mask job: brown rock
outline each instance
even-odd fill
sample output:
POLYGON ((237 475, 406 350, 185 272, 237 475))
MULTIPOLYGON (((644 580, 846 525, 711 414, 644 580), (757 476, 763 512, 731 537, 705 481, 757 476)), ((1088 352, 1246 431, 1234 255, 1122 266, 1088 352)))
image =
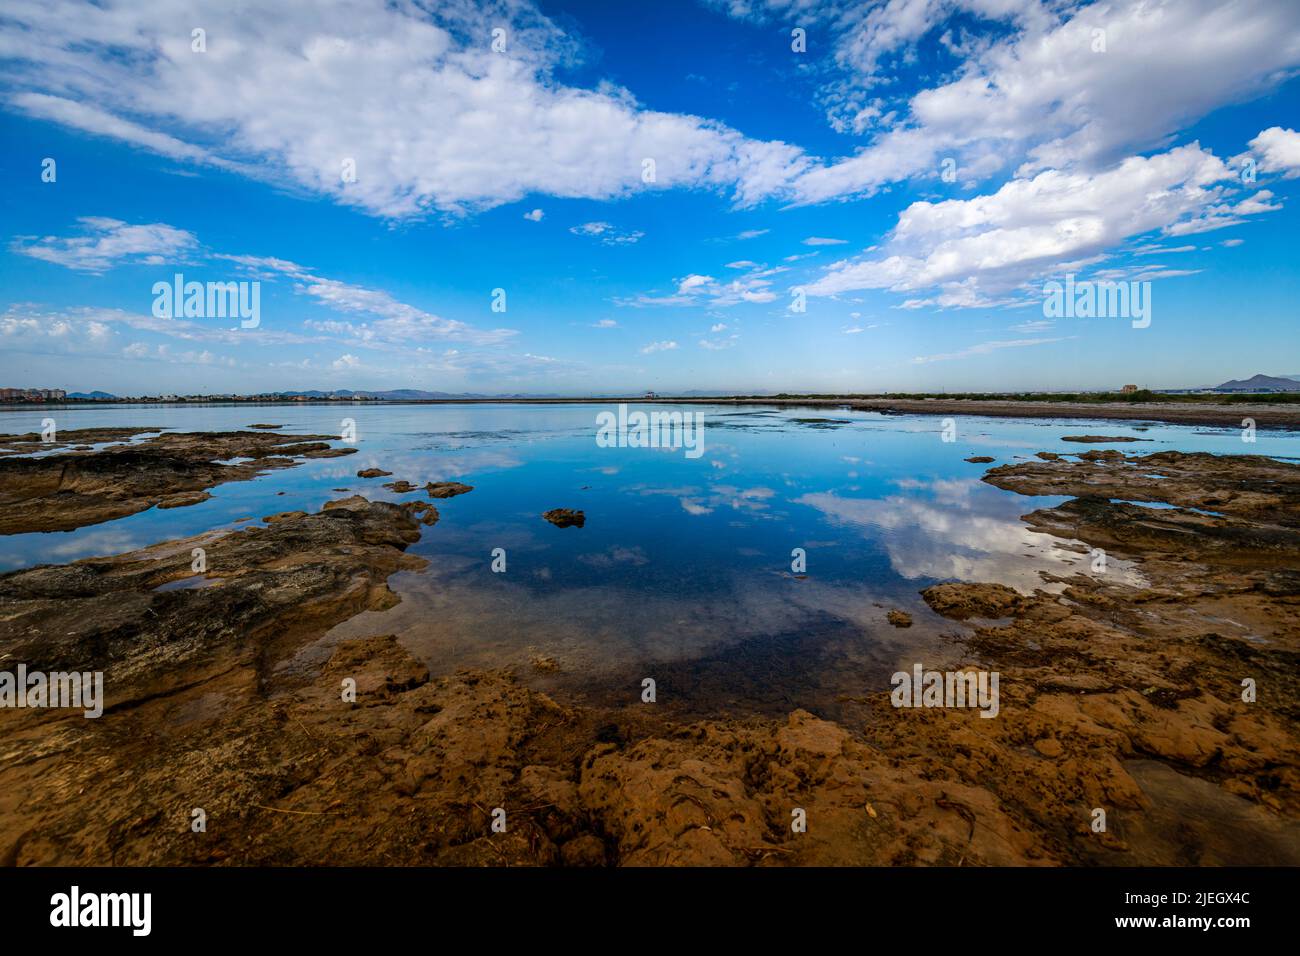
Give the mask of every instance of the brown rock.
POLYGON ((1144 441, 1151 441, 1151 439, 1146 439, 1128 436, 1114 436, 1090 435, 1063 436, 1061 440, 1064 441, 1082 443, 1110 443, 1115 442, 1124 443, 1144 441))
POLYGON ((585 523, 585 516, 584 511, 559 508, 543 513, 542 517, 549 522, 558 527, 563 528, 574 526, 581 528, 585 523))
POLYGON ((449 498, 470 492, 474 487, 458 482, 429 482, 424 488, 431 498, 440 499, 449 498))
POLYGON ((920 592, 928 605, 939 614, 953 619, 964 620, 972 617, 987 618, 1000 618, 1013 615, 1025 605, 1025 599, 1014 589, 1002 584, 980 583, 947 583, 930 587, 920 592))
POLYGON ((1053 758, 1059 757, 1063 752, 1062 746, 1056 738, 1052 737, 1045 737, 1034 741, 1034 747, 1036 751, 1046 757, 1053 758))

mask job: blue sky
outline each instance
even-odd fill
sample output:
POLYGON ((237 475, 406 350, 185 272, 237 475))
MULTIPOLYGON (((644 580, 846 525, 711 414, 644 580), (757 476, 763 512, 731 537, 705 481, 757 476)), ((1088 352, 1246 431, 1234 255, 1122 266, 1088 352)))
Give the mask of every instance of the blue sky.
POLYGON ((552 393, 689 390, 910 391, 1199 386, 1255 373, 1299 374, 1297 212, 1300 165, 1300 6, 1287 0, 1075 3, 1017 0, 660 2, 656 4, 280 2, 259 12, 168 0, 97 4, 14 0, 0 19, 0 174, 8 187, 0 198, 0 384, 137 394, 331 388, 552 393), (1126 317, 1045 319, 1042 286, 1070 273, 1082 280, 1150 283, 1151 325, 1136 329, 1126 317), (260 282, 260 324, 250 329, 222 317, 156 318, 152 287, 179 272, 193 282, 260 282), (505 290, 505 311, 493 311, 494 289, 505 290))

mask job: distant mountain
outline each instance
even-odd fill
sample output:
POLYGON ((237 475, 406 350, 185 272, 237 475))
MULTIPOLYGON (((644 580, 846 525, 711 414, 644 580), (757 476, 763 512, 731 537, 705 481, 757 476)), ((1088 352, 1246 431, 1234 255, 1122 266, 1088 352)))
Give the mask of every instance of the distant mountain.
POLYGON ((1217 386, 1212 390, 1219 391, 1259 392, 1276 391, 1300 391, 1300 381, 1294 378, 1257 374, 1248 379, 1242 380, 1232 380, 1217 386))
POLYGON ((102 401, 109 400, 115 400, 119 397, 110 393, 96 390, 88 393, 78 392, 71 392, 67 393, 67 399, 80 400, 102 401))

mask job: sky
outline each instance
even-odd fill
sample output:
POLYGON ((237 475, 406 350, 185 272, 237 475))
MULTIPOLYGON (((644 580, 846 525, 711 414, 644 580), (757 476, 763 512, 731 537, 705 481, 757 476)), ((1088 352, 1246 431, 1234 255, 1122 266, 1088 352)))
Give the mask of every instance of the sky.
POLYGON ((144 395, 334 389, 590 395, 694 391, 868 392, 1200 387, 1255 374, 1299 375, 1300 5, 1292 0, 880 0, 659 0, 655 3, 284 0, 271 4, 161 0, 5 0, 0 26, 0 385, 144 395), (187 316, 161 310, 156 284, 257 283, 256 324, 209 312, 205 297, 187 316), (1043 290, 1064 281, 1119 284, 1149 306, 1147 317, 1054 315, 1043 290))

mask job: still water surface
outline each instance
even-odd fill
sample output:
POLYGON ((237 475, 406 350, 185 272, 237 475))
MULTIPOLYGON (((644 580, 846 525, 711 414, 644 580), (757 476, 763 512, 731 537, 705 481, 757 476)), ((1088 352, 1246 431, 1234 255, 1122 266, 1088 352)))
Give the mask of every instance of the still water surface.
MULTIPOLYGON (((1064 499, 1023 497, 980 482, 986 469, 1046 450, 1070 455, 1093 447, 1300 456, 1297 433, 1260 431, 1254 445, 1245 445, 1238 430, 1133 422, 959 417, 956 443, 941 441, 941 417, 773 407, 689 406, 705 415, 704 454, 691 458, 681 449, 605 448, 596 444, 597 415, 610 405, 330 405, 291 406, 116 406, 0 413, 0 432, 40 431, 40 420, 53 413, 60 429, 141 425, 179 431, 228 431, 270 421, 290 433, 339 434, 343 417, 357 422, 357 455, 314 461, 212 489, 213 499, 196 506, 144 513, 75 531, 0 537, 0 570, 120 552, 287 510, 316 511, 327 501, 355 493, 389 501, 420 500, 424 492, 400 495, 382 488, 383 481, 464 481, 474 492, 436 503, 442 519, 409 550, 429 560, 427 569, 389 578, 403 602, 389 611, 359 614, 302 654, 308 660, 341 638, 394 632, 438 674, 469 666, 513 666, 531 682, 601 697, 647 673, 678 689, 678 698, 736 709, 820 705, 823 711, 875 674, 957 653, 948 636, 961 628, 928 612, 917 591, 943 580, 997 581, 1027 591, 1044 586, 1043 575, 1088 571, 1087 549, 1027 530, 1019 516, 1064 499), (584 510, 587 526, 559 530, 539 517, 557 506, 584 510), (1144 444, 1084 446, 1060 438, 1081 433, 1141 436, 1144 444), (896 630, 884 618, 894 607, 912 614, 914 627, 896 630), (393 473, 392 478, 363 480, 355 472, 375 465, 393 473), (806 575, 791 571, 794 548, 806 551, 806 575), (490 570, 495 548, 506 549, 506 573, 490 570), (540 657, 560 665, 554 673, 533 667, 540 657), (972 455, 994 456, 994 465, 965 462, 972 455)), ((1108 573, 1141 581, 1135 568, 1111 558, 1108 573)))

